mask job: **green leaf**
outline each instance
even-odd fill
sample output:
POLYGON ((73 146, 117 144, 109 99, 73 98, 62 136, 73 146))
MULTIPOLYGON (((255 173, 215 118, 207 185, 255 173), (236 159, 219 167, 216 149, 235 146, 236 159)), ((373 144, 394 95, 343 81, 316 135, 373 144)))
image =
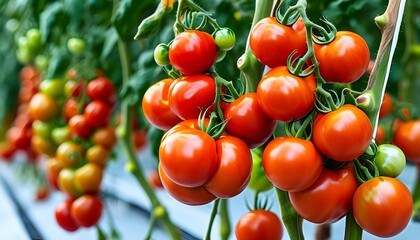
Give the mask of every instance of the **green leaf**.
POLYGON ((42 39, 43 43, 47 43, 50 39, 55 26, 64 15, 66 15, 63 9, 63 4, 60 2, 54 2, 46 7, 45 11, 42 12, 40 18, 40 30, 43 34, 42 35, 42 39))
POLYGON ((80 29, 84 15, 85 11, 84 1, 76 0, 63 0, 63 8, 66 13, 71 17, 70 25, 72 32, 80 31, 80 29))
POLYGON ((107 37, 106 39, 105 37, 103 49, 100 58, 101 56, 101 60, 105 60, 115 48, 117 44, 118 40, 118 35, 115 29, 114 28, 110 28, 105 34, 107 37))
POLYGON ((70 63, 70 55, 65 45, 63 45, 58 48, 55 48, 52 53, 49 63, 48 72, 47 70, 46 78, 52 78, 61 76, 65 72, 68 67, 70 63))

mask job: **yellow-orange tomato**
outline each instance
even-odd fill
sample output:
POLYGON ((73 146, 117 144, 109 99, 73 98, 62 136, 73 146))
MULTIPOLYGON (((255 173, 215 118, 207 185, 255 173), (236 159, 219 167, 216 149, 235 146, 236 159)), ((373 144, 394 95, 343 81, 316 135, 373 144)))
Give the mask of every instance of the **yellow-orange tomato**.
POLYGON ((76 187, 81 190, 85 193, 94 193, 98 191, 101 183, 102 182, 103 170, 99 165, 92 163, 88 163, 83 166, 79 168, 75 171, 74 178, 74 182, 76 187))
POLYGON ((110 150, 109 150, 103 146, 98 144, 91 146, 86 152, 86 154, 85 156, 88 162, 94 163, 99 165, 102 166, 106 165, 111 153, 110 150))
POLYGON ((82 146, 74 142, 70 141, 66 141, 58 146, 56 153, 56 158, 62 165, 66 167, 70 167, 73 166, 81 161, 84 153, 83 148, 82 146))
POLYGON ((33 135, 31 139, 31 146, 34 151, 39 154, 44 154, 52 157, 53 156, 55 155, 55 150, 56 152, 57 146, 51 140, 44 138, 38 135, 33 135))
POLYGON ((35 120, 48 121, 55 118, 58 114, 60 109, 58 102, 44 93, 36 93, 31 99, 29 103, 29 114, 31 118, 35 120))
POLYGON ((59 189, 65 193, 70 196, 76 197, 80 195, 81 191, 76 187, 75 182, 75 173, 72 169, 65 168, 60 171, 60 172, 58 176, 58 183, 59 189))
POLYGON ((92 141, 96 144, 101 145, 109 149, 116 145, 117 140, 114 129, 110 127, 104 127, 106 128, 101 128, 95 131, 92 137, 92 141))

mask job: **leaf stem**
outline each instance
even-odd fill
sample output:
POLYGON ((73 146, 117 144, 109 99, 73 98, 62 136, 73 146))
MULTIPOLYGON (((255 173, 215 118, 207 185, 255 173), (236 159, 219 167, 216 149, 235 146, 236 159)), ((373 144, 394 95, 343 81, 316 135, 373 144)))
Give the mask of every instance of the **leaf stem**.
POLYGON ((363 231, 357 223, 354 218, 353 211, 351 211, 347 214, 346 219, 345 231, 345 235, 344 239, 347 240, 360 240, 362 239, 363 231))
POLYGON ((280 206, 281 212, 282 221, 286 228, 288 233, 291 240, 304 240, 304 236, 302 226, 302 222, 303 220, 301 216, 299 216, 293 207, 290 201, 289 197, 288 192, 276 188, 276 192, 278 201, 280 206))
POLYGON ((220 212, 220 232, 221 238, 222 240, 226 240, 229 238, 231 231, 231 227, 229 218, 228 203, 228 199, 221 199, 219 210, 220 212))
POLYGON ((211 238, 211 232, 214 221, 217 214, 218 206, 219 206, 220 198, 219 198, 215 200, 212 211, 211 213, 209 222, 206 234, 204 238, 204 240, 210 240, 211 238))

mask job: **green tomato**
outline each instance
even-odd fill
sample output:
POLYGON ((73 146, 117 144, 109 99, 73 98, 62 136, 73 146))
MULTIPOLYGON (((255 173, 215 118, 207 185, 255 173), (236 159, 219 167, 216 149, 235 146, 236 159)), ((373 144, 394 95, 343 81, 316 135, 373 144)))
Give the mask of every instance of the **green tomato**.
POLYGON ((51 135, 52 128, 50 124, 49 123, 38 120, 34 120, 32 124, 32 130, 33 134, 40 136, 46 139, 50 139, 51 135))
POLYGON ((162 43, 161 42, 154 50, 154 59, 156 63, 160 66, 165 66, 169 64, 170 63, 169 58, 168 52, 169 48, 166 44, 162 43))
POLYGON ((27 48, 18 48, 16 52, 16 57, 19 62, 19 63, 24 64, 28 64, 31 60, 33 56, 27 48))
POLYGON ((251 149, 251 153, 253 161, 253 164, 251 176, 250 180, 248 184, 248 187, 255 191, 262 192, 264 192, 270 190, 273 186, 272 184, 266 176, 265 172, 262 165, 262 150, 259 148, 253 148, 255 149, 251 149))
POLYGON ((64 81, 60 79, 47 79, 41 82, 39 87, 40 91, 41 92, 55 99, 59 98, 63 96, 64 96, 64 81))
POLYGON ((41 42, 41 33, 39 30, 39 29, 34 28, 27 30, 26 36, 28 47, 33 50, 36 50, 40 48, 42 43, 41 42))
POLYGON ((214 36, 215 42, 216 44, 219 49, 220 50, 227 51, 231 50, 234 46, 236 42, 236 37, 234 31, 229 28, 221 28, 215 32, 213 38, 214 36))
POLYGON ((62 127, 58 127, 53 129, 51 133, 53 141, 57 144, 60 144, 65 142, 71 140, 72 136, 72 133, 70 128, 68 127, 70 126, 66 126, 62 127))
POLYGON ((82 55, 84 52, 86 48, 86 44, 84 40, 79 38, 70 38, 67 42, 67 47, 70 52, 75 55, 82 55))
POLYGON ((378 146, 378 150, 377 154, 374 159, 374 162, 378 169, 381 176, 396 177, 401 174, 405 167, 406 163, 406 159, 404 154, 401 149, 394 145, 390 144, 383 144, 378 146))
POLYGON ((48 67, 49 61, 48 57, 47 57, 44 55, 37 55, 35 59, 35 65, 38 69, 42 70, 46 70, 48 67))

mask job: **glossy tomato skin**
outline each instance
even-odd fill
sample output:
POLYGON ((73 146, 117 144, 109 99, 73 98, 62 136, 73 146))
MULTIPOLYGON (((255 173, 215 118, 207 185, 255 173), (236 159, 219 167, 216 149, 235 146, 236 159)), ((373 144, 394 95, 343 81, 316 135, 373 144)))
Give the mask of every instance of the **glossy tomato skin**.
POLYGON ((169 89, 174 80, 170 78, 168 78, 160 81, 151 86, 145 93, 143 97, 142 104, 142 109, 144 114, 146 118, 153 126, 162 130, 168 130, 174 126, 178 123, 182 121, 178 116, 173 113, 169 105, 169 89))
POLYGON ((364 39, 359 35, 353 32, 345 31, 338 31, 334 40, 329 43, 324 45, 314 44, 314 48, 315 56, 319 63, 319 68, 322 78, 328 83, 351 83, 359 79, 365 72, 369 64, 370 58, 370 54, 368 46, 364 39))
POLYGON ((420 120, 411 120, 413 121, 403 122, 399 123, 399 125, 394 134, 393 143, 403 151, 406 156, 407 160, 416 163, 420 163, 420 150, 419 146, 420 138, 420 120))
POLYGON ((159 174, 162 184, 168 193, 174 198, 180 202, 189 205, 193 206, 202 205, 209 203, 217 198, 217 197, 210 193, 202 186, 190 188, 181 186, 175 183, 168 177, 160 164, 159 165, 159 174))
POLYGON ((169 105, 172 112, 180 118, 184 120, 198 118, 200 112, 204 111, 208 108, 212 106, 215 98, 216 88, 215 80, 211 77, 206 75, 198 74, 200 75, 195 75, 183 77, 179 78, 172 83, 169 90, 169 105))
POLYGON ((57 222, 60 227, 67 231, 72 232, 76 231, 79 227, 80 226, 76 223, 71 214, 71 206, 73 202, 72 200, 68 200, 62 202, 58 204, 55 210, 55 218, 57 222))
POLYGON ((317 179, 321 173, 323 168, 323 161, 322 157, 311 141, 293 137, 278 137, 270 142, 266 147, 263 153, 262 159, 264 169, 268 177, 275 187, 291 192, 301 191, 311 186, 317 179))
POLYGON ((283 25, 278 22, 275 17, 266 17, 258 22, 252 30, 250 36, 250 48, 258 60, 271 68, 286 65, 288 56, 294 51, 297 50, 297 54, 295 56, 303 55, 306 51, 307 47, 306 42, 306 31, 302 19, 298 19, 292 26, 283 25))
POLYGON ((391 237, 396 235, 403 231, 408 224, 411 218, 413 210, 413 203, 410 191, 405 185, 395 178, 387 177, 376 177, 362 184, 355 193, 353 199, 353 209, 355 220, 362 229, 376 236, 384 238, 391 237))
POLYGON ((88 96, 91 100, 95 100, 102 101, 109 104, 114 104, 116 96, 115 92, 115 88, 113 85, 112 81, 107 78, 103 77, 98 77, 87 84, 86 92, 88 96))
POLYGON ((78 115, 78 102, 76 100, 72 99, 68 99, 64 104, 63 109, 64 107, 64 117, 67 121, 73 117, 73 116, 78 115))
POLYGON ((59 111, 59 105, 56 100, 47 95, 43 93, 36 93, 31 99, 29 103, 29 114, 33 120, 48 121, 53 119, 58 115, 59 111))
POLYGON ((216 142, 216 146, 218 162, 217 170, 216 171, 208 183, 204 186, 207 191, 220 198, 230 198, 235 196, 242 192, 246 187, 250 179, 250 175, 252 170, 252 159, 250 151, 245 142, 236 137, 230 136, 220 137, 216 142))
POLYGON ((169 48, 169 58, 170 62, 174 68, 184 75, 190 75, 203 73, 207 70, 213 65, 216 60, 218 54, 216 45, 214 40, 212 36, 205 32, 194 30, 188 30, 183 32, 176 36, 169 48))
POLYGON ((81 114, 73 116, 69 121, 68 124, 73 134, 74 135, 78 137, 85 138, 89 138, 93 132, 94 131, 94 127, 89 124, 85 115, 79 115, 81 114))
POLYGON ((390 144, 383 144, 378 146, 378 150, 376 155, 373 160, 379 171, 380 176, 396 177, 400 175, 404 169, 406 164, 406 159, 404 154, 401 149, 394 145, 390 144))
POLYGON ((114 129, 110 127, 104 127, 106 128, 102 128, 98 129, 93 133, 92 138, 93 143, 100 145, 106 148, 111 149, 114 147, 117 142, 116 134, 114 129))
POLYGON ((273 133, 276 127, 277 122, 265 114, 261 108, 258 102, 256 93, 247 93, 230 103, 226 108, 224 112, 224 118, 229 120, 226 126, 226 132, 232 135, 240 138, 248 144, 249 148, 255 148, 265 143, 273 133))
POLYGON ((257 95, 258 101, 263 111, 274 120, 285 122, 300 119, 311 111, 315 105, 315 95, 316 81, 314 75, 312 74, 305 78, 301 78, 290 73, 287 66, 280 66, 270 70, 260 81, 257 88, 257 95))
POLYGON ((102 201, 98 197, 94 195, 90 195, 86 194, 76 199, 73 203, 71 207, 71 214, 78 225, 85 227, 91 227, 97 224, 102 214, 103 206, 102 201))
POLYGON ((103 175, 103 168, 100 166, 94 163, 86 163, 86 164, 79 168, 75 170, 74 179, 74 185, 84 193, 95 193, 99 190, 103 175))
POLYGON ((391 96, 387 93, 385 93, 383 97, 383 100, 381 105, 379 114, 379 118, 382 118, 386 116, 390 113, 392 112, 393 108, 393 102, 391 96))
POLYGON ((257 239, 266 240, 281 240, 283 235, 283 229, 282 224, 278 216, 271 211, 263 210, 254 210, 247 213, 240 218, 236 225, 235 229, 235 233, 237 240, 253 240, 257 239))
POLYGON ((112 110, 109 105, 101 101, 95 100, 88 104, 85 109, 84 115, 88 124, 91 126, 96 127, 103 127, 107 126, 111 117, 112 111, 112 110))
POLYGON ((185 126, 182 122, 170 130, 163 136, 159 150, 159 157, 162 168, 168 177, 174 182, 179 185, 187 187, 198 187, 203 185, 208 182, 215 172, 217 167, 218 162, 216 150, 216 141, 206 133, 200 130, 195 126, 185 126))
POLYGON ((363 154, 372 140, 373 130, 368 117, 364 112, 353 105, 347 104, 336 110, 325 114, 318 114, 314 123, 313 138, 315 145, 322 154, 332 159, 339 161, 350 161, 363 154))
POLYGON ((358 185, 353 168, 353 166, 348 166, 347 168, 338 170, 332 170, 324 168, 316 181, 308 188, 302 191, 296 192, 289 192, 290 200, 297 213, 310 222, 319 224, 336 222, 349 212, 352 206, 353 193, 357 190, 358 185))

